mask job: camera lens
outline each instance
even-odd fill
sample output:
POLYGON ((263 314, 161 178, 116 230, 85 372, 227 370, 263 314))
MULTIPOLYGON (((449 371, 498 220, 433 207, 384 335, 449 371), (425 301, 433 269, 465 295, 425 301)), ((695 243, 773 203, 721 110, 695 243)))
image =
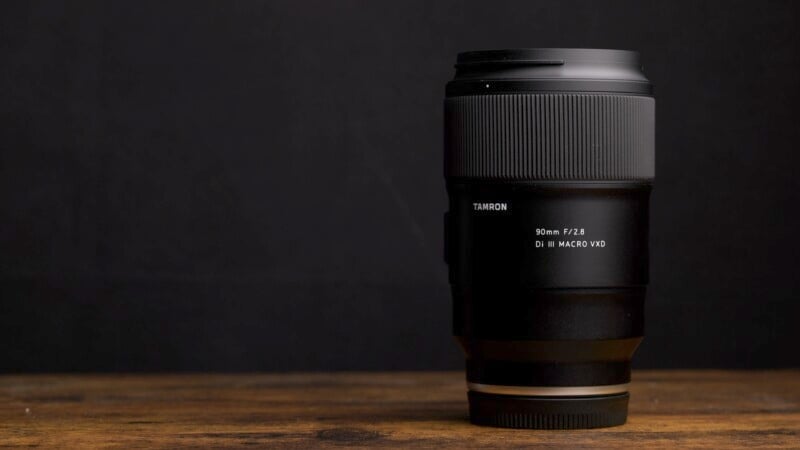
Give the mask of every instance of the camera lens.
POLYGON ((655 103, 650 82, 643 76, 637 52, 591 49, 518 49, 459 53, 454 79, 447 84, 445 104, 445 173, 450 209, 445 215, 445 251, 453 297, 454 334, 465 352, 470 415, 472 423, 513 428, 589 428, 619 425, 627 420, 631 358, 643 337, 643 306, 648 278, 648 241, 649 197, 654 174, 655 146, 655 103))

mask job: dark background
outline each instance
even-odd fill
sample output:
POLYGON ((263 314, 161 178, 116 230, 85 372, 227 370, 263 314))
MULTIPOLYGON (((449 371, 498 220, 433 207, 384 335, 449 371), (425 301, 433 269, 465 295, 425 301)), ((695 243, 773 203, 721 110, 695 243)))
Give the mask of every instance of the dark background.
POLYGON ((176 2, 2 2, 0 16, 0 371, 441 369, 462 367, 461 354, 450 335, 450 301, 442 250, 442 216, 446 202, 442 171, 442 99, 458 50, 546 46, 638 49, 657 94, 657 182, 653 197, 651 287, 647 307, 647 336, 635 359, 637 367, 763 367, 800 366, 800 299, 798 227, 800 142, 800 4, 792 2, 560 1, 485 2, 275 1, 186 1, 176 2))

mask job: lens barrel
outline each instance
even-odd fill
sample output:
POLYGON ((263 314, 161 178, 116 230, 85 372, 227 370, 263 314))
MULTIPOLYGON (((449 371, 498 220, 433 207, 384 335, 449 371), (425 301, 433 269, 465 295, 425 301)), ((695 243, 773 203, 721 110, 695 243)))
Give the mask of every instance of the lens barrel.
POLYGON ((655 164, 655 103, 650 82, 643 76, 637 52, 590 49, 519 49, 459 53, 455 78, 447 84, 445 104, 445 173, 450 207, 445 216, 445 251, 453 297, 454 334, 465 352, 471 421, 476 424, 520 428, 589 428, 619 425, 626 422, 631 358, 643 336, 643 307, 648 279, 648 241, 649 199, 655 164))

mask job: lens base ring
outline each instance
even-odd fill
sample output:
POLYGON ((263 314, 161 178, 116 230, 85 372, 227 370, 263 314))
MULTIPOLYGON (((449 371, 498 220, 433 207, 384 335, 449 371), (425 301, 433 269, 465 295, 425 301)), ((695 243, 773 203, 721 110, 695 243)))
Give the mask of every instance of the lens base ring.
POLYGON ((536 429, 582 429, 608 427, 622 425, 627 421, 629 393, 611 395, 574 397, 517 396, 492 394, 468 391, 470 418, 472 424, 509 428, 536 429))
POLYGON ((467 382, 469 391, 491 394, 518 396, 528 397, 532 396, 555 397, 577 397, 622 394, 628 392, 629 383, 610 385, 582 386, 516 386, 496 385, 467 382))

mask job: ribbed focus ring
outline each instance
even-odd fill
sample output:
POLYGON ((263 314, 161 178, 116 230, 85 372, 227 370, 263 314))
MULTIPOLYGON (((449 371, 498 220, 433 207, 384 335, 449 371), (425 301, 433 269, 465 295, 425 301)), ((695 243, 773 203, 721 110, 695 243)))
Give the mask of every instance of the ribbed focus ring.
POLYGON ((625 95, 557 93, 559 94, 515 94, 462 96, 447 98, 445 105, 446 129, 445 176, 510 180, 651 180, 655 175, 655 102, 652 97, 625 95))

